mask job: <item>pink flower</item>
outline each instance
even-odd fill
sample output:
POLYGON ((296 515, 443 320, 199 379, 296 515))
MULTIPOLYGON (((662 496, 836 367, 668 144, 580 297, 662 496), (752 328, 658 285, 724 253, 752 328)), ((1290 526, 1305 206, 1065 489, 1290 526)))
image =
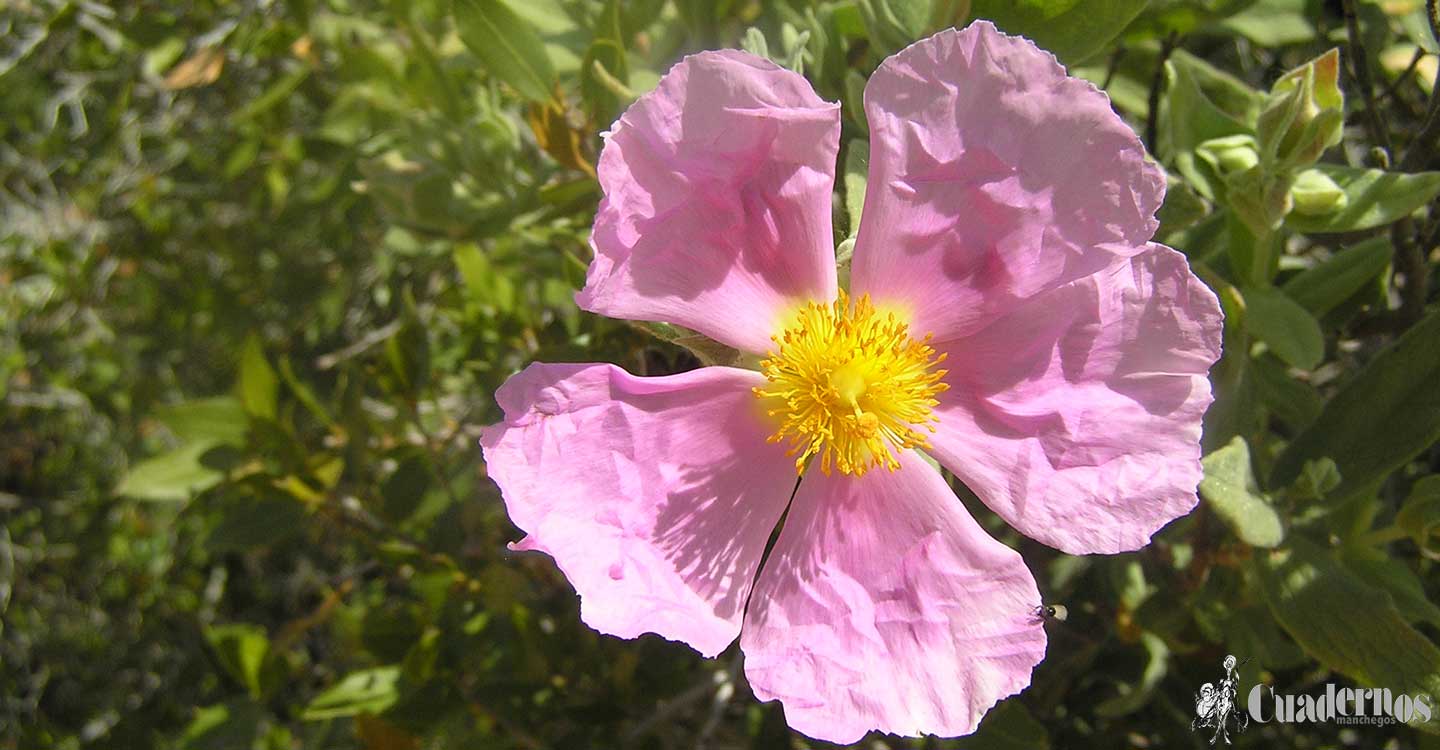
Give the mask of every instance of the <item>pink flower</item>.
POLYGON ((688 56, 625 113, 609 135, 597 170, 605 193, 592 234, 595 256, 579 306, 615 318, 672 321, 764 359, 760 371, 715 366, 668 377, 638 378, 608 364, 533 364, 496 394, 506 418, 482 436, 486 461, 514 522, 528 534, 514 548, 550 554, 581 596, 581 618, 599 631, 626 638, 653 632, 714 656, 740 636, 748 680, 758 698, 782 700, 789 725, 815 738, 851 743, 873 728, 902 735, 969 733, 995 702, 1024 688, 1047 646, 1036 585, 1020 556, 982 530, 919 450, 936 458, 1018 531, 1072 554, 1134 550, 1196 503, 1201 417, 1212 399, 1206 373, 1219 354, 1221 317, 1215 296, 1192 275, 1182 254, 1150 242, 1165 180, 1104 96, 1027 41, 980 22, 921 41, 883 62, 864 92, 873 150, 849 296, 838 290, 830 217, 841 114, 800 76, 743 52, 719 51, 688 56), (788 503, 788 517, 762 570, 761 556, 788 503))

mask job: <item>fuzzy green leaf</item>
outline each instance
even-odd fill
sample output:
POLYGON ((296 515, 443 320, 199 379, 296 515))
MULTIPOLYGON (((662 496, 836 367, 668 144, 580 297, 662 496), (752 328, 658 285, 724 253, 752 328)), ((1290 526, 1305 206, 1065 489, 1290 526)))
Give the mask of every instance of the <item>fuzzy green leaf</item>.
POLYGON ((1219 517, 1227 523, 1242 541, 1256 547, 1269 548, 1277 546, 1284 539, 1284 529, 1281 519, 1268 500, 1258 489, 1251 466, 1249 448, 1243 438, 1237 436, 1227 445, 1211 453, 1202 460, 1204 476, 1199 486, 1200 493, 1219 517))

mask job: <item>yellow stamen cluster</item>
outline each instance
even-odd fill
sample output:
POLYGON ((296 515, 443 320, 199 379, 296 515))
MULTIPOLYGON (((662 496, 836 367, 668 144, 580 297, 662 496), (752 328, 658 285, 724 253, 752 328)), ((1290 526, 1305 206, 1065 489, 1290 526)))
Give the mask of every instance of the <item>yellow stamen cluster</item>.
POLYGON ((789 441, 800 474, 811 456, 819 454, 821 470, 829 476, 832 466, 845 474, 861 475, 879 465, 894 471, 900 467, 894 450, 929 446, 921 430, 934 431, 936 395, 949 387, 941 381, 947 371, 933 369, 946 358, 929 346, 930 335, 918 342, 910 337, 907 325, 894 314, 877 311, 866 294, 852 303, 843 290, 833 304, 809 303, 779 337, 771 337, 779 349, 770 351, 760 367, 769 383, 753 392, 767 403, 767 413, 781 424, 769 442, 789 441))

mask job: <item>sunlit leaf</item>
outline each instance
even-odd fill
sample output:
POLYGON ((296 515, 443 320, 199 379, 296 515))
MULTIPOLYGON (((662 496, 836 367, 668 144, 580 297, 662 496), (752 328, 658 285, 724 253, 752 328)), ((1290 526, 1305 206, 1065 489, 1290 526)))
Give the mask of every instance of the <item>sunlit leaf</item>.
POLYGON ((270 641, 263 628, 249 624, 227 624, 206 628, 205 637, 222 665, 231 676, 248 691, 252 698, 260 698, 265 691, 267 660, 270 655, 270 641))
POLYGON ((254 416, 272 420, 276 419, 279 381, 276 374, 266 357, 258 337, 252 334, 246 340, 241 352, 240 370, 238 386, 239 396, 246 411, 254 416))
POLYGON ((248 426, 248 415, 240 400, 231 396, 218 396, 156 407, 155 417, 163 422, 183 443, 209 441, 216 443, 238 445, 243 442, 248 426))
POLYGON ((493 74, 530 100, 543 103, 551 98, 555 75, 544 47, 533 28, 510 8, 504 0, 454 0, 452 7, 462 41, 487 67, 493 74))
POLYGON ((198 440, 140 462, 131 467, 115 490, 115 494, 150 501, 184 501, 197 493, 213 487, 223 479, 223 473, 202 463, 200 458, 219 443, 207 440, 198 440))
POLYGON ((1238 33, 1256 44, 1268 47, 1276 47, 1310 41, 1316 38, 1316 30, 1307 17, 1305 0, 1263 0, 1220 22, 1221 28, 1238 33))
POLYGON ((1204 476, 1199 487, 1200 493, 1220 518, 1226 522, 1241 540, 1255 547, 1269 548, 1277 546, 1284 539, 1284 529, 1281 519, 1269 500, 1259 491, 1252 469, 1248 445, 1241 437, 1235 437, 1230 443, 1206 456, 1202 461, 1204 476))
POLYGON ((358 715, 363 712, 378 713, 393 705, 399 698, 398 686, 401 669, 397 666, 386 666, 351 672, 311 701, 301 714, 303 720, 314 721, 358 715))

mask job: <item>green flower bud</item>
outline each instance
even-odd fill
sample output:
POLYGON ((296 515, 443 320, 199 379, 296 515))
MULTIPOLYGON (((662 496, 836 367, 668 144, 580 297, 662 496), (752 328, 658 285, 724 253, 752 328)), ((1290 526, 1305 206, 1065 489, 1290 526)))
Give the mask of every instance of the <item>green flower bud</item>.
POLYGON ((1196 153, 1223 176, 1245 171, 1259 164, 1258 150, 1255 140, 1252 136, 1242 134, 1207 140, 1196 147, 1196 153))
POLYGON ((1343 94, 1339 87, 1339 49, 1332 50, 1285 74, 1272 87, 1257 121, 1257 139, 1262 162, 1272 165, 1275 171, 1300 168, 1315 163, 1324 151, 1341 140, 1343 125, 1343 94))
POLYGON ((1348 196, 1329 176, 1316 169, 1310 169, 1299 173, 1290 189, 1290 194, 1295 212, 1309 216, 1326 215, 1343 209, 1348 203, 1348 196))

